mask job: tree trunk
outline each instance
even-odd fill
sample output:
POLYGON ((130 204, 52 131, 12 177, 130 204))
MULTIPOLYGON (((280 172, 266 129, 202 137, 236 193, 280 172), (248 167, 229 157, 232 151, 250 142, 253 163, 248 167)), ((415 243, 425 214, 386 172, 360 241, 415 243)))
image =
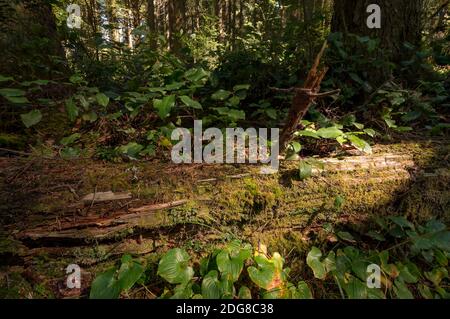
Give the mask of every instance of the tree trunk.
POLYGON ((169 0, 169 39, 170 47, 171 51, 175 53, 179 53, 181 46, 179 35, 183 28, 184 16, 185 18, 186 0, 169 0))
POLYGON ((68 68, 66 64, 56 63, 52 56, 58 56, 60 60, 65 61, 65 54, 58 34, 54 15, 50 4, 46 1, 40 0, 16 1, 0 0, 0 43, 2 59, 2 63, 0 63, 0 74, 13 74, 26 76, 27 78, 38 77, 65 77, 68 72, 68 68), (37 39, 42 40, 37 43, 37 39), (47 68, 42 68, 43 64, 47 68), (44 47, 42 43, 46 43, 44 47), (35 65, 39 67, 33 67, 35 65))
POLYGON ((156 48, 157 44, 156 38, 157 36, 156 17, 155 14, 155 5, 154 0, 147 0, 147 13, 146 18, 150 39, 150 44, 153 49, 156 48))
POLYGON ((116 4, 116 0, 107 0, 106 5, 107 9, 106 10, 108 21, 110 28, 109 32, 110 38, 111 41, 116 42, 116 43, 120 41, 120 35, 118 25, 118 21, 116 9, 117 9, 116 4))
POLYGON ((408 42, 414 45, 420 45, 422 26, 423 0, 340 0, 334 2, 334 13, 332 23, 332 32, 352 33, 357 35, 375 37, 380 39, 382 48, 386 49, 389 57, 394 61, 402 60, 403 54, 403 43, 408 42), (378 4, 381 9, 381 28, 370 29, 367 25, 367 19, 371 13, 367 13, 367 7, 371 4, 378 4))

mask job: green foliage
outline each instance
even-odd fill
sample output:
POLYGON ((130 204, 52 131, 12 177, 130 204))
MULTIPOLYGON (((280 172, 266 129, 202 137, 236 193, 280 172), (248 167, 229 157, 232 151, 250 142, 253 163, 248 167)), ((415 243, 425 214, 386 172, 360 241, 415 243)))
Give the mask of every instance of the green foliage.
MULTIPOLYGON (((334 280, 339 287, 343 298, 358 299, 381 299, 388 298, 411 299, 416 297, 428 299, 439 298, 450 298, 450 294, 445 288, 444 281, 449 280, 448 271, 448 259, 450 251, 450 232, 444 224, 433 219, 422 226, 416 226, 405 218, 401 216, 393 216, 386 219, 379 219, 380 230, 372 230, 365 235, 387 248, 383 249, 369 250, 351 246, 345 246, 329 252, 327 258, 322 260, 322 253, 319 248, 313 247, 307 258, 307 263, 318 280, 334 280), (381 288, 369 288, 366 283, 371 273, 367 271, 369 264, 379 265, 381 269, 381 288), (386 246, 393 241, 388 237, 400 242, 391 246, 386 246)), ((338 237, 344 242, 357 243, 354 238, 349 232, 338 232, 338 237)))
POLYGON ((190 281, 194 274, 192 267, 188 266, 189 259, 189 255, 184 251, 178 248, 176 248, 171 250, 160 260, 158 268, 158 274, 170 283, 175 284, 184 284, 190 281))
MULTIPOLYGON (((175 287, 171 289, 166 289, 160 298, 184 299, 193 298, 218 299, 252 299, 252 291, 260 291, 263 298, 289 298, 308 299, 312 298, 312 294, 307 284, 303 281, 299 283, 297 287, 288 282, 289 269, 282 268, 284 261, 278 253, 274 253, 272 257, 268 257, 263 245, 252 257, 252 247, 239 241, 231 241, 223 249, 219 249, 201 260, 197 277, 194 270, 190 265, 190 258, 186 251, 179 248, 169 250, 159 261, 157 274, 175 287)), ((143 274, 142 266, 136 261, 131 260, 129 256, 122 258, 122 265, 119 269, 113 268, 97 276, 93 283, 91 290, 91 298, 118 298, 122 291, 130 289, 139 279, 143 274)))
POLYGON ((137 261, 132 259, 132 257, 128 255, 124 255, 122 258, 120 267, 114 267, 96 277, 92 284, 90 294, 90 299, 114 299, 119 297, 122 292, 131 289, 134 284, 139 280, 144 271, 144 266, 137 261))
POLYGON ((21 118, 25 126, 28 128, 35 125, 41 121, 42 117, 42 115, 40 111, 38 110, 33 110, 29 112, 21 115, 21 118))
MULTIPOLYGON (((334 292, 340 294, 342 298, 358 299, 413 298, 450 298, 448 290, 450 247, 450 232, 444 224, 434 219, 423 225, 415 225, 402 216, 393 216, 377 220, 378 228, 357 236, 345 231, 335 233, 340 240, 326 255, 317 247, 312 247, 306 257, 306 263, 316 280, 335 282, 334 292), (368 270, 370 265, 379 265, 381 288, 370 288, 367 283, 372 272, 368 270), (370 238, 373 242, 367 241, 359 247, 360 237, 370 238), (375 249, 367 249, 368 244, 375 249)), ((198 267, 193 267, 188 253, 180 248, 170 249, 159 261, 157 274, 173 286, 166 287, 160 298, 186 299, 193 298, 220 299, 282 298, 293 299, 309 299, 314 297, 309 285, 304 280, 295 285, 290 282, 290 269, 284 267, 284 260, 279 253, 268 254, 265 246, 261 244, 252 255, 252 247, 235 240, 201 259, 198 267)), ((91 288, 91 298, 118 298, 121 293, 132 288, 134 284, 141 281, 144 271, 142 264, 128 256, 123 256, 120 267, 114 267, 96 277, 91 288)))

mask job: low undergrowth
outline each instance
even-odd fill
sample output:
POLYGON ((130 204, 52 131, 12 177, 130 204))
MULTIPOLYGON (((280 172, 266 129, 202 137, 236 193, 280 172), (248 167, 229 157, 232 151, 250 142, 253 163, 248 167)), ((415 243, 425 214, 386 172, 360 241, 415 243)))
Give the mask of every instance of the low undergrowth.
POLYGON ((303 273, 302 281, 290 276, 291 269, 286 267, 284 258, 277 252, 270 254, 266 246, 260 243, 255 247, 237 240, 229 241, 224 247, 216 249, 195 263, 183 248, 174 248, 164 254, 157 265, 144 259, 134 259, 129 255, 125 255, 117 265, 98 275, 92 283, 90 298, 114 298, 130 296, 137 287, 144 287, 153 297, 179 299, 201 298, 210 299, 250 299, 254 298, 283 299, 337 298, 348 299, 411 299, 416 298, 431 299, 450 298, 449 282, 450 232, 445 224, 434 219, 422 225, 415 225, 402 216, 392 216, 384 219, 379 218, 375 220, 377 227, 361 236, 368 240, 363 241, 348 232, 337 232, 336 237, 340 240, 332 247, 312 247, 306 257, 307 269, 295 269, 295 273, 303 273))

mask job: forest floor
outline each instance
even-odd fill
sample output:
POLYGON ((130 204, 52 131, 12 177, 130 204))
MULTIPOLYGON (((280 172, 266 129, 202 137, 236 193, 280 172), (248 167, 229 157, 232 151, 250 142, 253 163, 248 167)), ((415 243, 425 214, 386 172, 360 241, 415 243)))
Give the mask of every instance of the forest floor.
MULTIPOLYGON (((341 156, 333 158, 319 158, 325 165, 324 169, 316 169, 312 178, 301 180, 298 173, 298 161, 283 161, 277 174, 261 174, 259 165, 178 165, 155 161, 151 162, 107 163, 84 159, 67 161, 63 159, 21 156, 0 158, 0 297, 42 298, 53 297, 82 297, 88 294, 90 283, 97 273, 110 266, 126 252, 156 262, 161 254, 173 247, 184 247, 198 258, 227 240, 236 238, 256 244, 263 242, 272 251, 279 251, 291 266, 293 277, 304 276, 304 261, 308 248, 317 243, 324 245, 336 243, 336 237, 331 229, 350 230, 365 234, 374 216, 401 215, 418 222, 434 217, 450 222, 450 143, 444 139, 418 139, 375 145, 373 156, 341 156), (78 264, 82 269, 82 289, 68 290, 65 285, 65 269, 70 264, 78 264)), ((135 290, 133 297, 151 298, 161 293, 161 280, 155 279, 154 286, 135 290)))

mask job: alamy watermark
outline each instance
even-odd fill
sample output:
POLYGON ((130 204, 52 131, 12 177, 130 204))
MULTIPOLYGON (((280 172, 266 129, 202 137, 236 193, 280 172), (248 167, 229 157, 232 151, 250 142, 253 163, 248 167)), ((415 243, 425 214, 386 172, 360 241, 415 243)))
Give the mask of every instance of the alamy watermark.
POLYGON ((369 275, 367 278, 366 283, 368 288, 371 289, 380 289, 381 287, 381 269, 379 265, 375 264, 372 264, 367 267, 367 272, 369 275))
POLYGON ((380 29, 381 27, 381 9, 379 5, 375 4, 370 4, 367 8, 366 12, 370 14, 367 19, 367 27, 370 29, 380 29))
POLYGON ((71 264, 67 266, 66 270, 66 274, 68 274, 66 281, 66 284, 67 288, 72 289, 80 289, 81 287, 81 269, 78 265, 74 264, 71 264))
POLYGON ((270 128, 270 140, 269 137, 269 129, 265 128, 249 128, 245 130, 241 128, 227 128, 223 131, 217 128, 208 128, 203 132, 202 125, 202 121, 196 120, 194 123, 193 135, 187 128, 177 128, 172 131, 171 138, 174 141, 180 141, 172 149, 171 156, 173 162, 177 164, 186 163, 206 163, 210 164, 237 163, 247 163, 254 164, 259 163, 266 164, 270 163, 272 168, 278 169, 279 165, 279 128, 270 128), (207 145, 203 145, 206 140, 207 145))
POLYGON ((75 4, 71 4, 67 6, 66 11, 69 15, 66 21, 67 27, 71 29, 75 28, 80 30, 81 26, 81 20, 82 22, 81 15, 81 9, 79 5, 75 4))

